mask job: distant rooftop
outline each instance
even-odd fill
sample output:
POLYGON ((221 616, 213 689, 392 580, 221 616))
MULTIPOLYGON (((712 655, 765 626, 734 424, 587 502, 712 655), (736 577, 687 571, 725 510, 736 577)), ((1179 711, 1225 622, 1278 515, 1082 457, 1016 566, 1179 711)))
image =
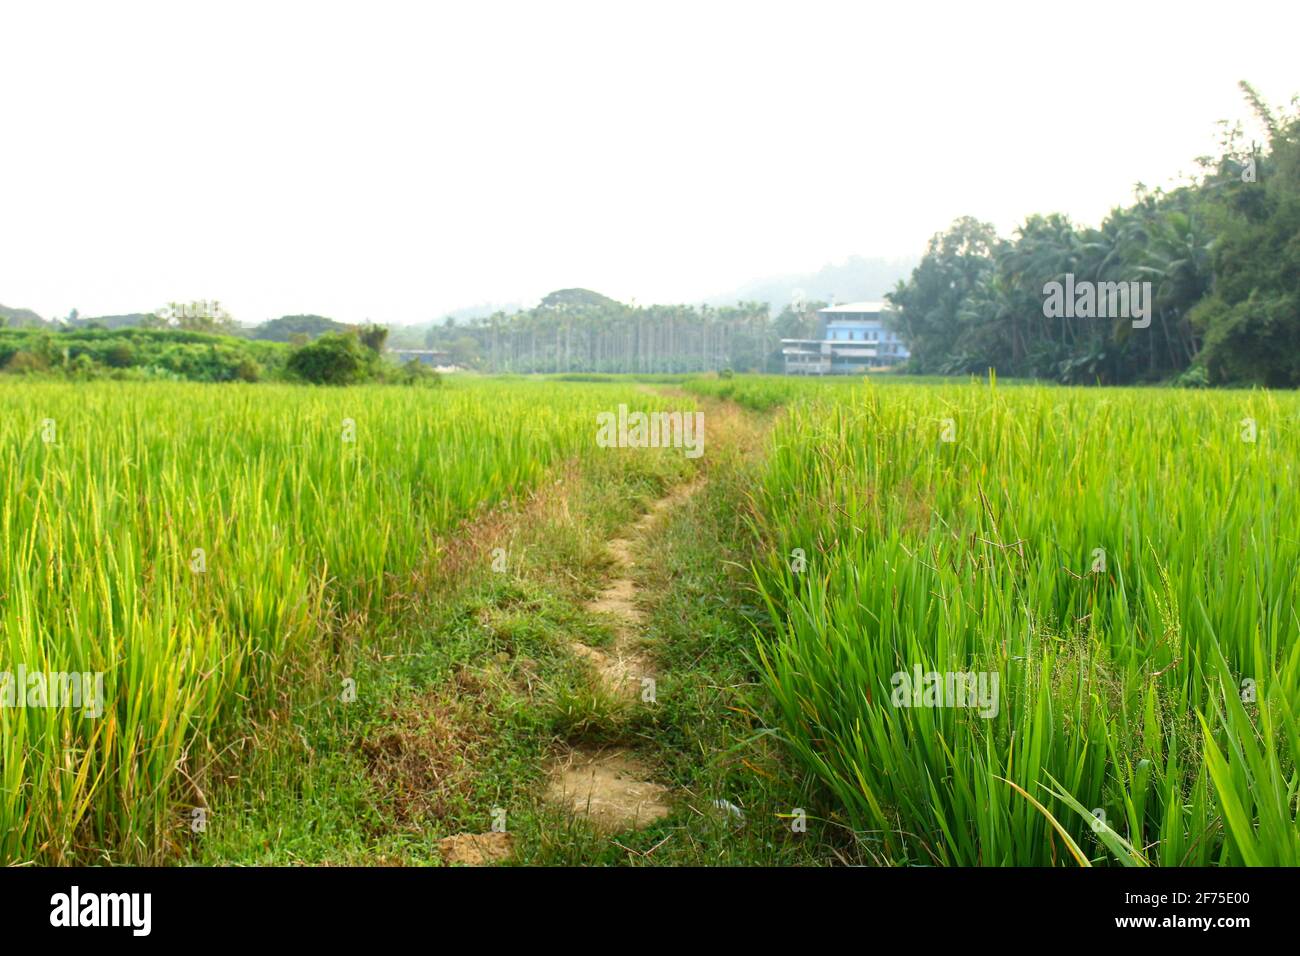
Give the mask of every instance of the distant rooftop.
POLYGON ((879 301, 861 301, 830 306, 817 311, 822 314, 865 313, 878 313, 889 308, 887 303, 879 301))

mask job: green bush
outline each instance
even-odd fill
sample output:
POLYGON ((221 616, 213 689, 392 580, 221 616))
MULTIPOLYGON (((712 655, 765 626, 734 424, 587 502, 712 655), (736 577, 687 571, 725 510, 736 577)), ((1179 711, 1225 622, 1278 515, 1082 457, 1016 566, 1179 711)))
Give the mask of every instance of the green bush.
POLYGON ((359 329, 358 333, 359 339, 362 344, 376 354, 382 353, 390 331, 385 327, 374 324, 359 329))
POLYGON ((1200 365, 1193 365, 1174 379, 1172 384, 1177 387, 1188 388, 1205 388, 1209 386, 1209 378, 1206 368, 1200 365))
POLYGON ((373 354, 364 348, 353 334, 326 333, 313 341, 294 350, 288 359, 287 367, 290 372, 303 380, 317 384, 344 385, 361 381, 370 376, 373 354))
POLYGON ((76 328, 53 332, 33 329, 0 329, 0 368, 6 367, 12 358, 23 353, 12 371, 83 379, 109 377, 118 380, 158 377, 209 382, 250 381, 281 377, 290 351, 281 343, 249 340, 230 336, 171 329, 146 329, 133 327, 114 329, 76 328))
POLYGON ((135 350, 131 343, 126 341, 120 341, 111 345, 104 354, 104 364, 112 368, 125 368, 133 366, 136 362, 135 350))
POLYGON ((422 385, 437 386, 442 384, 442 376, 435 370, 415 359, 411 359, 400 366, 390 380, 398 384, 409 385, 422 385))
POLYGON ((234 377, 240 381, 253 382, 260 380, 262 373, 261 367, 257 361, 247 356, 240 360, 235 368, 235 372, 234 377))
POLYGON ((402 368, 381 358, 387 329, 372 325, 357 332, 329 333, 296 349, 279 342, 189 330, 130 327, 111 329, 80 327, 60 330, 0 328, 0 371, 80 380, 107 379, 119 381, 163 380, 213 382, 256 382, 287 379, 325 384, 346 384, 371 381, 407 385, 439 385, 441 378, 433 369, 412 362, 402 368))
POLYGON ((12 354, 5 365, 5 372, 16 374, 23 374, 38 373, 48 371, 49 364, 45 357, 37 352, 21 350, 12 354))
POLYGON ((82 353, 72 357, 65 367, 65 373, 70 377, 77 380, 87 381, 98 377, 97 372, 100 368, 88 354, 82 353))

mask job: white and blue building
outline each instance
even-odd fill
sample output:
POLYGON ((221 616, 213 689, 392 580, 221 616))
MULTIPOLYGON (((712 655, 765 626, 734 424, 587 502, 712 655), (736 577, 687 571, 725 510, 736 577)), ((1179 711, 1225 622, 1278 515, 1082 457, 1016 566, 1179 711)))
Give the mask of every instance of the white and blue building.
POLYGON ((821 339, 781 339, 786 374, 860 374, 870 370, 890 367, 908 358, 909 352, 897 334, 885 325, 883 313, 888 309, 884 302, 858 302, 841 305, 833 305, 817 311, 824 331, 821 339))

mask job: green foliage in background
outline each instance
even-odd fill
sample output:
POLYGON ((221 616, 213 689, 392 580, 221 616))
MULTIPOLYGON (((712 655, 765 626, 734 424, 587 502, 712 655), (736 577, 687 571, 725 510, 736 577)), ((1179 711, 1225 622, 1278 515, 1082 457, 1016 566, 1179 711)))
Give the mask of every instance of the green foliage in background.
POLYGON ((253 341, 226 335, 170 329, 125 328, 121 329, 78 329, 56 332, 40 329, 0 329, 0 370, 10 373, 42 373, 71 378, 105 377, 126 380, 169 378, 208 382, 253 381, 282 374, 289 354, 288 348, 274 343, 253 341))
POLYGON ((1010 240, 998 237, 992 225, 965 217, 931 240, 927 253, 911 276, 889 296, 898 310, 892 321, 911 349, 910 370, 930 374, 997 373, 1083 384, 1118 384, 1179 379, 1181 384, 1260 384, 1272 387, 1300 386, 1300 109, 1285 113, 1265 107, 1250 86, 1241 84, 1267 134, 1267 146, 1258 149, 1237 126, 1226 130, 1219 158, 1202 160, 1203 174, 1196 182, 1169 191, 1140 188, 1132 205, 1114 209, 1098 228, 1077 227, 1060 214, 1030 216, 1010 240), (1150 282, 1153 301, 1150 328, 1134 328, 1129 318, 1046 318, 1043 287, 1068 275, 1085 282, 1150 282))

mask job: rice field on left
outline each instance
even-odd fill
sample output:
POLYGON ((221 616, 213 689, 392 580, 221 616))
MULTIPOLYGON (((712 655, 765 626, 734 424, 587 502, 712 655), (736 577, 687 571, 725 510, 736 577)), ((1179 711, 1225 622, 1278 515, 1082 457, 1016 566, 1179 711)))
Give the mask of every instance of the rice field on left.
POLYGON ((313 672, 343 679, 350 642, 369 642, 398 624, 391 610, 400 578, 419 568, 461 522, 537 486, 554 466, 592 454, 595 415, 635 396, 642 407, 659 408, 661 400, 625 385, 462 381, 435 390, 375 386, 330 390, 272 385, 0 383, 0 702, 0 863, 162 862, 167 830, 178 826, 194 752, 218 745, 239 721, 272 708, 296 675, 313 672), (102 708, 53 706, 58 675, 103 674, 102 708))

